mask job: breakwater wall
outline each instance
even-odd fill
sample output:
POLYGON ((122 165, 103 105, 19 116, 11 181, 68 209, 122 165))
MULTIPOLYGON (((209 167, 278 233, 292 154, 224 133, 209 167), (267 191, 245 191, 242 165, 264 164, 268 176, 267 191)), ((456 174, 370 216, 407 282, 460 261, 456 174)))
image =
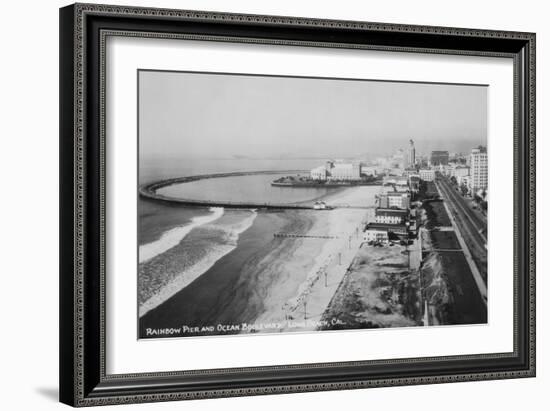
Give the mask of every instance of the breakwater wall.
POLYGON ((297 203, 288 203, 252 202, 244 201, 240 202, 230 201, 218 201, 202 200, 179 198, 167 196, 157 193, 157 190, 169 186, 207 179, 252 175, 256 175, 260 174, 265 175, 273 174, 296 173, 305 172, 305 170, 278 170, 274 171, 249 171, 207 174, 173 178, 161 180, 141 185, 138 190, 141 197, 162 202, 173 203, 190 206, 207 207, 220 207, 240 209, 313 209, 313 204, 297 203))

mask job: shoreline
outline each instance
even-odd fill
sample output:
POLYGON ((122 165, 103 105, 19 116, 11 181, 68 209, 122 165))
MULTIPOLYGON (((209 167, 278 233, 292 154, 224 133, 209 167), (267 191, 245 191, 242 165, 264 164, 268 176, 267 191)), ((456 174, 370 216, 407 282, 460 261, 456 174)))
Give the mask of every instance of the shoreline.
MULTIPOLYGON (((280 325, 274 330, 258 332, 275 332, 310 331, 318 329, 319 323, 333 296, 350 267, 362 243, 362 225, 373 217, 373 209, 336 208, 327 213, 310 213, 315 220, 306 235, 313 237, 333 237, 324 241, 320 241, 313 238, 296 240, 287 238, 288 242, 295 242, 290 250, 283 272, 273 273, 283 285, 271 288, 265 300, 266 309, 253 322, 260 324, 276 323, 280 325), (298 275, 289 275, 293 271, 298 275)), ((328 205, 346 201, 355 205, 370 205, 374 208, 375 196, 378 192, 373 187, 357 186, 323 196, 328 205)), ((279 256, 268 256, 266 264, 277 264, 279 256)))
MULTIPOLYGON (((317 329, 317 324, 353 259, 362 241, 362 225, 372 209, 334 209, 329 213, 318 213, 302 210, 267 211, 259 212, 252 226, 240 236, 236 248, 217 261, 213 266, 161 304, 140 318, 140 338, 152 338, 144 335, 147 328, 168 328, 177 326, 200 327, 211 327, 220 324, 279 324, 275 327, 258 330, 254 326, 245 330, 209 331, 190 332, 183 336, 201 336, 234 334, 238 333, 306 331, 317 329), (290 308, 295 319, 300 320, 303 298, 307 294, 306 304, 308 325, 304 327, 284 319, 289 317, 283 307, 290 308), (287 231, 316 238, 296 238, 276 237, 276 233, 287 231), (323 265, 327 268, 327 287, 323 276, 316 275, 323 265), (329 235, 338 239, 323 239, 318 237, 329 235)), ((373 203, 377 190, 372 187, 354 187, 328 195, 328 201, 353 201, 357 204, 373 203)))

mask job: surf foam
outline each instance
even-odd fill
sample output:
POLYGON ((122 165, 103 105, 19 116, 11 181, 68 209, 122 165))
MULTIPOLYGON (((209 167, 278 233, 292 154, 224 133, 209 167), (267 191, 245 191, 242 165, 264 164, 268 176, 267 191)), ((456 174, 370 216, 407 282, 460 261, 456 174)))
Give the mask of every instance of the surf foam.
POLYGON ((224 213, 224 208, 210 208, 212 214, 205 216, 201 216, 193 217, 190 223, 185 225, 173 228, 163 233, 159 239, 150 243, 139 246, 139 263, 143 263, 151 259, 156 256, 165 252, 179 244, 194 228, 213 222, 220 218, 224 213))
POLYGON ((245 231, 252 226, 257 213, 252 209, 250 216, 234 224, 217 226, 213 227, 222 230, 224 244, 215 244, 210 247, 204 257, 188 268, 178 274, 171 279, 149 298, 139 306, 139 317, 141 317, 167 300, 210 269, 217 261, 236 248, 239 236, 245 231))

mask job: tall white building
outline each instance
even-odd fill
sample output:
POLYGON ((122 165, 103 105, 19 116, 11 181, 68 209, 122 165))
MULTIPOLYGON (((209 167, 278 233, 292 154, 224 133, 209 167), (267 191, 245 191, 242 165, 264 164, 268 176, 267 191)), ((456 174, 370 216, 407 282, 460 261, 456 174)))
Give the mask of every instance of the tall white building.
POLYGON ((470 155, 470 190, 474 193, 481 189, 487 189, 488 185, 488 160, 487 153, 485 148, 480 147, 473 149, 470 155))
POLYGON ((415 164, 416 159, 415 156, 415 149, 414 142, 411 138, 411 140, 409 140, 409 146, 407 156, 407 167, 413 167, 415 164))

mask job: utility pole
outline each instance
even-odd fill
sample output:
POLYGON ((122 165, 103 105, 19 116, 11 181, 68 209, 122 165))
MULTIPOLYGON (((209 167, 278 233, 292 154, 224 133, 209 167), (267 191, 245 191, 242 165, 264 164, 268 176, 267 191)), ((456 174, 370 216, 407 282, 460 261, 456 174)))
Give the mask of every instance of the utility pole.
POLYGON ((325 288, 328 287, 328 283, 327 278, 328 274, 326 270, 324 271, 325 283, 325 288))
POLYGON ((305 298, 304 299, 304 320, 307 320, 307 302, 305 298))

